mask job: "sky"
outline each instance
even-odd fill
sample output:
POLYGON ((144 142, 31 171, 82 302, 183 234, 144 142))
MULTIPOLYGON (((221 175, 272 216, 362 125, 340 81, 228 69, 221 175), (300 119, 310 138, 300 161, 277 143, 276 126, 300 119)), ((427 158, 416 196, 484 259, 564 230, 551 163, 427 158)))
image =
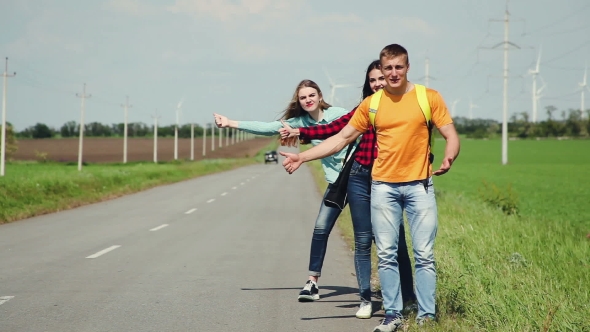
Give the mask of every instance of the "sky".
MULTIPOLYGON (((351 108, 358 103, 366 69, 384 46, 397 42, 408 49, 410 62, 409 81, 425 84, 427 58, 429 63, 429 86, 441 93, 453 115, 469 117, 471 113, 474 118, 502 120, 504 16, 507 2, 498 0, 397 1, 385 0, 363 1, 321 0, 106 0, 101 1, 57 0, 0 0, 0 58, 8 57, 8 74, 16 72, 16 76, 7 78, 7 119, 20 131, 39 122, 59 129, 66 121, 80 121, 83 84, 90 98, 85 99, 85 122, 123 123, 125 99, 129 96, 129 121, 151 124, 157 111, 160 125, 175 124, 176 110, 180 104, 180 123, 211 123, 213 111, 237 120, 271 121, 278 119, 302 79, 311 79, 318 83, 327 98, 330 93, 330 77, 335 83, 352 85, 337 90, 334 105, 351 108)), ((546 84, 539 102, 539 120, 546 119, 545 106, 554 105, 559 111, 580 108, 581 99, 580 86, 590 54, 590 3, 586 0, 511 0, 508 5, 510 15, 509 40, 515 46, 509 50, 508 113, 532 112, 532 77, 530 73, 541 50, 539 86, 546 84)))

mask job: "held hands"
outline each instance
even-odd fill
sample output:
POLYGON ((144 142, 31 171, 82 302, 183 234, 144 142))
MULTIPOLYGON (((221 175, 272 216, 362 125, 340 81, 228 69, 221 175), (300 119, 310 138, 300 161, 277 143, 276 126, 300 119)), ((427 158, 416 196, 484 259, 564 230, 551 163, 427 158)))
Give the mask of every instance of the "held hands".
POLYGON ((286 171, 290 174, 294 172, 301 166, 302 162, 301 158, 298 154, 288 153, 280 151, 279 153, 283 156, 287 158, 283 161, 283 165, 286 171))
POLYGON ((229 127, 229 119, 225 116, 215 113, 213 113, 216 126, 219 128, 224 128, 229 127))
POLYGON ((448 172, 450 169, 453 162, 453 158, 451 157, 444 157, 441 165, 439 169, 433 172, 433 175, 438 176, 442 175, 448 172))
POLYGON ((283 128, 280 128, 279 131, 282 139, 284 139, 294 137, 298 137, 299 135, 299 129, 296 128, 296 129, 291 128, 285 121, 281 120, 282 125, 283 123, 283 128))
POLYGON ((294 147, 297 146, 299 133, 299 131, 300 130, 291 128, 287 123, 282 120, 281 121, 282 125, 283 123, 283 128, 278 129, 281 136, 281 145, 284 146, 294 147))

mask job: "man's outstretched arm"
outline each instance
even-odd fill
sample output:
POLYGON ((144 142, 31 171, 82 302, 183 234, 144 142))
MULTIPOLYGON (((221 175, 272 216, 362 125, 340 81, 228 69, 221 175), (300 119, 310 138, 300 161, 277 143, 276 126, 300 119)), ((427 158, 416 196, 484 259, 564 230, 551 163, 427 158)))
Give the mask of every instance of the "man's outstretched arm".
POLYGON ((287 171, 291 174, 300 167, 302 163, 326 157, 334 154, 340 151, 348 144, 349 144, 358 138, 362 133, 357 130, 351 125, 346 125, 340 132, 324 141, 318 145, 306 151, 296 154, 281 152, 279 153, 287 158, 283 161, 283 165, 287 171))

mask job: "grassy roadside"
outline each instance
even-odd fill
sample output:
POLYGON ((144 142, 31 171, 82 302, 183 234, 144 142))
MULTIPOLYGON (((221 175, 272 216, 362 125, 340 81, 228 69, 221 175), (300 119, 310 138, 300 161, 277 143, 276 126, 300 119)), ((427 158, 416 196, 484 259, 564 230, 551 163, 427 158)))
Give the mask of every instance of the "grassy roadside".
POLYGON ((110 199, 161 185, 180 181, 217 172, 230 170, 252 164, 263 162, 264 151, 276 149, 278 141, 274 139, 254 157, 231 159, 208 159, 195 162, 185 161, 168 162, 155 164, 150 162, 136 162, 124 164, 92 164, 85 166, 79 173, 76 165, 67 165, 56 163, 16 162, 6 164, 7 176, 0 178, 0 224, 39 215, 58 211, 110 199))
MULTIPOLYGON (((588 149, 590 141, 533 141, 511 142, 510 165, 499 166, 499 141, 474 141, 464 140, 460 159, 449 174, 435 179, 439 212, 439 231, 437 236, 436 251, 438 276, 437 295, 438 324, 420 331, 590 331, 590 321, 586 318, 590 312, 590 241, 585 237, 590 231, 590 212, 586 201, 590 194, 590 177, 581 177, 590 158, 580 152, 588 149), (516 207, 517 214, 509 214, 501 210, 505 206, 516 207)), ((344 212, 338 225, 353 249, 350 215, 344 212)), ((318 162, 310 165, 320 186, 326 188, 318 162)), ((444 144, 437 144, 437 155, 441 155, 444 144)), ((407 331, 419 330, 411 323, 407 331)))

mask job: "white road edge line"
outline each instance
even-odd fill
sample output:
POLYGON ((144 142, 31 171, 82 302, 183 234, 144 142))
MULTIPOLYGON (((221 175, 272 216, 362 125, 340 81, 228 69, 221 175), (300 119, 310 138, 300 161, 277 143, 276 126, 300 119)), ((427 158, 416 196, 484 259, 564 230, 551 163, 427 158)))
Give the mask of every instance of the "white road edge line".
POLYGON ((215 199, 211 199, 207 201, 207 203, 211 203, 211 202, 215 201, 215 199))
POLYGON ((195 208, 191 209, 185 212, 185 214, 190 214, 196 211, 197 209, 198 208, 195 208))
POLYGON ((227 192, 225 192, 220 195, 223 196, 227 195, 227 192))
POLYGON ((170 225, 166 224, 162 224, 164 225, 161 225, 157 227, 150 229, 150 231, 157 231, 170 225))
POLYGON ((0 296, 0 305, 1 305, 9 301, 11 299, 15 297, 13 296, 0 296))
POLYGON ((114 245, 110 247, 96 253, 85 258, 96 258, 101 256, 107 253, 120 247, 122 247, 119 245, 114 245))

